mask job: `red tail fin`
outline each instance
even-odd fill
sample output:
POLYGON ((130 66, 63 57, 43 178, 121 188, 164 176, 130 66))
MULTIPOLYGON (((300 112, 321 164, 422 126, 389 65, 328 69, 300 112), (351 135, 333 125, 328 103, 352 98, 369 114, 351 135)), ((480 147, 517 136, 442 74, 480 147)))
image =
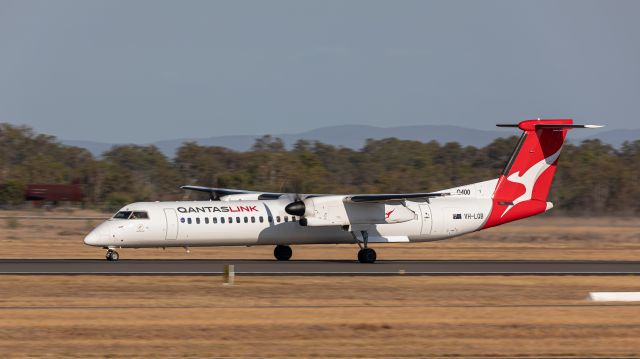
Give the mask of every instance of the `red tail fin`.
POLYGON ((521 122, 517 125, 497 125, 499 126, 518 127, 524 131, 516 148, 499 179, 493 195, 493 207, 484 228, 492 227, 504 223, 541 213, 550 208, 546 201, 555 171, 558 158, 568 130, 577 127, 586 127, 582 125, 573 125, 573 119, 554 119, 552 120, 531 120, 521 122))

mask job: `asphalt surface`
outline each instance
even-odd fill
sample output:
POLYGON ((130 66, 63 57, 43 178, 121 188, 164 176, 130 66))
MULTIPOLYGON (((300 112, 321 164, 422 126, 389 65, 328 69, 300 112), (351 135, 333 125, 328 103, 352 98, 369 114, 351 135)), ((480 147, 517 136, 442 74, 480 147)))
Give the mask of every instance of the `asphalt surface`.
POLYGON ((0 260, 0 275, 32 274, 37 275, 218 275, 223 273, 225 264, 233 264, 236 275, 415 275, 633 275, 640 274, 640 261, 497 261, 493 260, 461 261, 441 260, 379 261, 374 264, 362 264, 355 261, 332 261, 310 260, 279 262, 272 260, 122 260, 115 262, 109 262, 105 260, 48 260, 17 259, 13 260, 0 260))

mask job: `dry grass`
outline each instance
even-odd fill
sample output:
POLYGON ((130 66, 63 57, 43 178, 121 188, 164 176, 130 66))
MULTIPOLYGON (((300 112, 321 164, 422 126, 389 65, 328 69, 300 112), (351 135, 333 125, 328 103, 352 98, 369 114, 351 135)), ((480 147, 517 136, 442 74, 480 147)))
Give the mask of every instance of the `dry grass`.
MULTIPOLYGON (((589 291, 637 291, 640 284, 638 277, 293 277, 237 277, 237 286, 223 287, 220 277, 0 276, 0 358, 11 357, 252 357, 583 357, 640 356, 640 305, 597 305, 584 300, 589 291)), ((419 244, 375 245, 382 259, 570 259, 637 260, 640 256, 640 219, 591 218, 573 219, 538 217, 447 241, 419 244)), ((102 250, 82 245, 83 234, 98 222, 74 221, 21 220, 17 223, 0 222, 0 258, 103 258, 102 250)), ((178 249, 119 250, 122 258, 272 258, 272 247, 193 248, 190 255, 178 249)), ((354 259, 355 245, 294 246, 295 258, 354 259)), ((53 215, 99 216, 99 213, 76 212, 53 215)))
MULTIPOLYGON (((453 239, 437 242, 414 244, 380 244, 374 245, 381 259, 588 259, 611 260, 640 260, 640 218, 560 218, 539 216, 453 239)), ((0 258, 103 258, 103 250, 86 246, 82 242, 84 235, 100 221, 83 221, 20 220, 17 228, 10 228, 6 223, 0 231, 0 258)), ((217 258, 226 259, 271 259, 273 247, 268 246, 250 248, 235 247, 193 248, 190 254, 186 254, 182 248, 154 249, 119 249, 122 259, 152 258, 175 259, 217 258)), ((355 259, 356 249, 355 245, 313 245, 309 246, 294 246, 294 259, 355 259)), ((108 216, 97 212, 77 211, 73 213, 52 213, 58 216, 108 216)), ((0 212, 1 215, 33 215, 33 212, 0 212)))
POLYGON ((576 356, 640 356, 640 306, 597 305, 583 300, 589 291, 635 290, 640 282, 636 277, 348 277, 331 278, 313 277, 239 277, 234 287, 220 286, 220 277, 65 277, 1 276, 2 294, 0 301, 0 357, 41 356, 64 357, 311 357, 423 357, 576 356))

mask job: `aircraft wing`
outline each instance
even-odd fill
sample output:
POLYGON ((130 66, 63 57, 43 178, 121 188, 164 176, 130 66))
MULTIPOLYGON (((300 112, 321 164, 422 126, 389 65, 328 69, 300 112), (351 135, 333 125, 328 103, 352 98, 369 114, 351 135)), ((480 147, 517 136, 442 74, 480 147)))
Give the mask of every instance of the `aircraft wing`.
POLYGON ((262 192, 245 190, 222 188, 215 188, 211 187, 197 186, 186 185, 179 187, 182 189, 208 193, 210 194, 211 199, 218 199, 221 197, 229 195, 246 194, 258 194, 261 199, 276 199, 285 194, 286 193, 262 192))
MULTIPOLYGON (((212 199, 218 199, 223 196, 245 194, 253 194, 258 195, 258 199, 264 200, 269 199, 277 199, 283 196, 295 196, 301 199, 326 196, 326 194, 302 194, 254 191, 235 189, 185 185, 180 187, 182 189, 209 193, 212 199)), ((348 195, 342 199, 346 203, 397 202, 408 199, 414 199, 440 197, 450 195, 449 193, 441 193, 443 192, 433 193, 412 193, 390 194, 368 194, 348 195)))
POLYGON ((372 194, 350 195, 343 199, 344 202, 358 203, 375 202, 394 202, 401 201, 407 199, 412 199, 440 197, 449 195, 449 193, 406 193, 402 194, 372 194))

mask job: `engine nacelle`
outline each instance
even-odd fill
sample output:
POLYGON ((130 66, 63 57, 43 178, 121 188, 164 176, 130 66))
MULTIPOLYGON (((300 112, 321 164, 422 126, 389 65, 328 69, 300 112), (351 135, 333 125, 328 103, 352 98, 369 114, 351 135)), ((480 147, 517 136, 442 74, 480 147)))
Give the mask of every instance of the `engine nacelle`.
POLYGON ((307 226, 341 226, 359 224, 373 224, 400 223, 409 221, 417 218, 417 214, 408 208, 401 204, 371 203, 352 203, 343 201, 346 196, 323 196, 308 198, 301 201, 292 203, 288 208, 299 215, 304 209, 304 221, 307 226))

